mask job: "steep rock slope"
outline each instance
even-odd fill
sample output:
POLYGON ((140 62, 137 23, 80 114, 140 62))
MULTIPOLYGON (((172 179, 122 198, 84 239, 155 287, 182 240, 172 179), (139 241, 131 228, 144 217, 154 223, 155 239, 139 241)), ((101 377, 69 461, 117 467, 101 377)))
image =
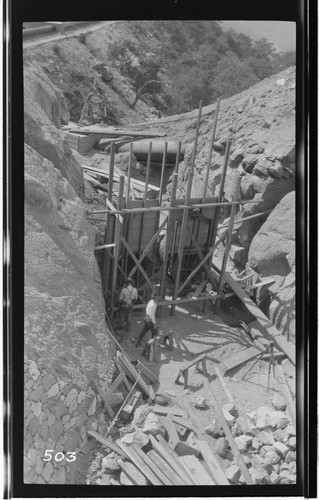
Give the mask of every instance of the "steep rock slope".
MULTIPOLYGON (((221 101, 216 133, 216 148, 213 152, 210 166, 207 195, 218 195, 225 154, 225 148, 228 138, 232 141, 230 158, 224 191, 225 199, 231 200, 234 188, 234 179, 238 171, 241 176, 241 200, 254 200, 259 203, 246 204, 237 216, 238 219, 272 210, 286 194, 295 190, 295 72, 292 68, 261 82, 236 96, 221 101)), ((190 145, 186 151, 184 161, 180 164, 178 189, 182 196, 185 189, 185 184, 191 163, 196 123, 196 112, 153 122, 153 126, 162 131, 167 131, 167 135, 190 145)), ((203 107, 195 164, 195 169, 192 196, 202 197, 215 110, 215 105, 203 107)), ((253 238, 267 216, 266 214, 260 221, 258 218, 239 224, 233 236, 234 241, 248 249, 253 238)), ((167 186, 170 194, 171 184, 167 186)))
MULTIPOLYGON (((241 177, 241 199, 259 202, 244 205, 236 215, 236 220, 259 214, 261 216, 236 224, 231 241, 243 250, 240 265, 248 263, 264 276, 274 276, 277 282, 276 301, 280 301, 281 291, 277 289, 294 266, 294 237, 293 228, 295 221, 294 207, 295 173, 295 69, 291 68, 279 74, 265 80, 245 91, 221 102, 216 134, 216 150, 213 151, 209 174, 207 195, 218 195, 224 158, 227 139, 232 141, 230 158, 224 191, 224 197, 227 201, 232 199, 235 177, 238 171, 241 177), (288 232, 286 236, 280 232, 285 225, 288 232), (265 253, 265 248, 273 250, 265 253), (261 241, 260 234, 265 235, 261 241), (284 199, 284 205, 279 203, 284 199)), ((181 198, 185 193, 185 188, 191 163, 196 125, 196 111, 186 114, 156 121, 149 125, 167 133, 170 138, 189 144, 183 161, 179 166, 179 178, 177 194, 181 198)), ((192 196, 202 197, 214 117, 216 105, 203 107, 196 157, 192 196)), ((275 318, 272 311, 276 309, 277 326, 284 330, 288 327, 274 301, 271 306, 270 314, 275 318)), ((228 216, 227 210, 221 210, 221 220, 228 216)), ((294 322, 289 320, 289 331, 293 334, 294 322)), ((294 281, 289 278, 290 289, 294 289, 294 281)), ((167 187, 167 195, 170 196, 171 182, 167 187)), ((294 298, 289 309, 294 310, 294 298)))
POLYGON ((93 228, 86 220, 84 204, 78 195, 83 189, 81 168, 63 140, 62 133, 56 128, 63 120, 67 120, 67 113, 62 96, 39 69, 38 76, 29 67, 25 73, 25 128, 26 134, 25 157, 25 413, 25 441, 24 482, 29 483, 73 483, 75 476, 76 462, 68 452, 77 453, 87 445, 86 430, 96 421, 99 404, 99 396, 93 383, 97 382, 105 390, 112 380, 114 347, 110 340, 104 318, 105 310, 99 271, 94 255, 95 236, 93 228), (45 450, 64 453, 71 461, 61 460, 44 461, 45 450))
POLYGON ((276 278, 280 285, 270 306, 269 311, 269 315, 276 327, 282 330, 290 337, 294 337, 295 333, 295 193, 291 192, 285 196, 272 212, 265 223, 255 236, 250 246, 248 260, 250 265, 256 268, 264 276, 271 276, 276 278))

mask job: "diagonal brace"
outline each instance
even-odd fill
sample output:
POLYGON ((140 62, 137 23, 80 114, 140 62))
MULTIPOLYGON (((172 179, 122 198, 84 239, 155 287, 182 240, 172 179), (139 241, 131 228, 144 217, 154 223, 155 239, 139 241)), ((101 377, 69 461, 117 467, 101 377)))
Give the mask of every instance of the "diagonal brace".
MULTIPOLYGON (((202 260, 186 279, 178 291, 178 295, 182 290, 190 281, 202 266, 204 265, 206 270, 209 275, 210 271, 206 263, 206 262, 213 253, 213 252, 216 248, 224 239, 227 235, 227 231, 225 231, 219 239, 214 245, 214 246, 210 248, 209 252, 204 256, 193 234, 188 231, 187 231, 191 236, 192 240, 199 255, 202 260)), ((209 280, 211 283, 211 278, 209 280)))
POLYGON ((138 268, 148 284, 152 291, 154 290, 153 285, 150 280, 140 263, 136 257, 134 253, 131 249, 124 237, 122 235, 121 239, 121 243, 122 242, 138 268))
MULTIPOLYGON (((167 223, 168 219, 168 217, 166 217, 162 224, 161 224, 156 232, 148 243, 141 256, 139 257, 141 258, 138 261, 140 265, 141 263, 149 251, 151 247, 155 241, 158 235, 163 228, 167 223)), ((138 268, 138 267, 136 264, 129 274, 130 279, 133 275, 134 275, 138 268)))

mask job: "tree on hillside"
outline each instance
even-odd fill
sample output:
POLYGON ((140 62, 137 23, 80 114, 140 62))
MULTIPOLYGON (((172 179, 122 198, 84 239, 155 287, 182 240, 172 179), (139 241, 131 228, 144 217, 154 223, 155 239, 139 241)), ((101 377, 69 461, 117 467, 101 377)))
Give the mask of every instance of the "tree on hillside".
POLYGON ((165 80, 163 80, 160 74, 162 61, 161 57, 158 53, 158 57, 154 57, 154 54, 149 55, 142 52, 140 47, 137 46, 130 42, 124 41, 113 43, 109 49, 109 57, 115 60, 120 69, 121 73, 129 78, 133 89, 135 93, 135 97, 131 107, 134 108, 141 97, 146 94, 155 95, 160 92, 163 86, 170 83, 165 80))
POLYGON ((262 38, 255 41, 251 50, 251 55, 248 60, 250 66, 257 77, 261 80, 267 78, 273 74, 272 63, 273 57, 275 53, 275 49, 272 43, 268 42, 266 38, 262 38))
POLYGON ((228 45, 230 50, 237 55, 240 60, 247 58, 250 55, 252 47, 252 39, 248 36, 242 33, 239 33, 232 29, 228 29, 225 33, 228 45))
POLYGON ((244 90, 258 82, 258 79, 250 67, 246 62, 240 61, 236 55, 232 53, 227 53, 219 62, 216 67, 215 76, 212 82, 210 93, 212 101, 216 100, 218 97, 225 98, 229 97, 244 90))

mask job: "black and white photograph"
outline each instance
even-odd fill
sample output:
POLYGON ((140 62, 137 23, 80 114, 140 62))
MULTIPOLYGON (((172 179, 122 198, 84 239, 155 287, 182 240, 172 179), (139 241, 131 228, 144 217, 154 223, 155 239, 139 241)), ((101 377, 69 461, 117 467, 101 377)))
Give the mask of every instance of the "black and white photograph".
POLYGON ((260 496, 271 496, 278 486, 287 497, 300 482, 304 472, 303 395, 304 365, 298 353, 304 335, 296 318, 298 290, 296 283, 298 263, 296 219, 304 207, 298 203, 298 175, 307 168, 298 148, 298 67, 296 22, 279 20, 170 19, 125 20, 125 11, 122 19, 25 21, 21 24, 23 111, 23 157, 24 203, 23 213, 23 332, 20 339, 23 346, 23 485, 50 488, 84 487, 106 497, 135 495, 153 496, 146 487, 155 487, 157 497, 169 486, 169 497, 190 486, 188 495, 194 496, 204 486, 208 496, 241 494, 247 488, 260 488, 260 496))

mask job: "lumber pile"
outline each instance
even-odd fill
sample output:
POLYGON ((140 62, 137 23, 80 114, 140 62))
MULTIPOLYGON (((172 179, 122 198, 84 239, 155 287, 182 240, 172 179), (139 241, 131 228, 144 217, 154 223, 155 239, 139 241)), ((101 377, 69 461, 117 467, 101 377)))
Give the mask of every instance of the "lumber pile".
MULTIPOLYGON (((129 434, 125 434, 114 442, 111 438, 105 438, 96 432, 89 429, 88 434, 100 442, 110 452, 103 458, 101 474, 104 482, 96 484, 113 484, 112 480, 123 485, 153 485, 160 486, 187 485, 191 486, 198 485, 204 485, 229 484, 212 451, 205 441, 198 441, 198 446, 191 446, 182 440, 181 425, 167 415, 165 418, 158 420, 159 424, 158 431, 147 432, 146 427, 129 434), (112 464, 114 477, 105 476, 105 469, 110 469, 112 464), (118 465, 114 471, 114 461, 118 465), (161 420, 165 421, 165 427, 162 423, 161 420), (143 438, 141 442, 141 434, 143 434, 143 438)), ((148 410, 148 416, 153 414, 153 406, 145 405, 143 411, 148 410)))

